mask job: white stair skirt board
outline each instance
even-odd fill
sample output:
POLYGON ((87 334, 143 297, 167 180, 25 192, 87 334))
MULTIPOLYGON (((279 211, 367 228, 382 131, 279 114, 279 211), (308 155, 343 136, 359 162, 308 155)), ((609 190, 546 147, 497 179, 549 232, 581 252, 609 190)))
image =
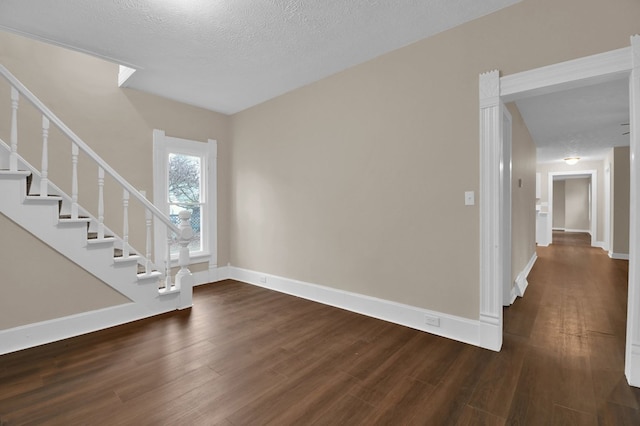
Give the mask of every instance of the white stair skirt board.
POLYGON ((497 351, 495 341, 486 338, 496 334, 495 330, 482 330, 480 321, 465 318, 429 310, 373 297, 291 279, 271 275, 231 266, 227 268, 228 278, 335 307, 405 326, 461 342, 497 351))
POLYGON ((140 304, 128 303, 107 308, 87 312, 3 330, 0 330, 0 355, 9 353, 61 340, 85 334, 134 321, 157 314, 140 304))

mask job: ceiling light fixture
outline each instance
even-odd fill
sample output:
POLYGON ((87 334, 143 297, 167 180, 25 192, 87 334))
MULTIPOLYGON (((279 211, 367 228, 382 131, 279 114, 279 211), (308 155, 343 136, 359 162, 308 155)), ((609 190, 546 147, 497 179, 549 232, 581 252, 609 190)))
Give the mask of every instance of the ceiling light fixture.
POLYGON ((577 164, 577 162, 581 159, 578 157, 568 157, 563 160, 569 165, 573 165, 577 164))

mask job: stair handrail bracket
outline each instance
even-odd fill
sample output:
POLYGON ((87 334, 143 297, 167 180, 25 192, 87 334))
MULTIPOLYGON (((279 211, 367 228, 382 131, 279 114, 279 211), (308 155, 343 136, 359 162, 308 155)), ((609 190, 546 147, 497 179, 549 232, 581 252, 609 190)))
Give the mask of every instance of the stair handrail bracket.
MULTIPOLYGON (((42 115, 42 133, 43 137, 42 162, 40 193, 41 197, 47 197, 48 171, 48 154, 51 150, 48 146, 48 137, 50 124, 55 125, 71 142, 73 167, 77 166, 77 151, 80 150, 96 164, 99 170, 98 183, 100 196, 98 208, 98 218, 96 222, 99 230, 98 235, 104 239, 104 225, 102 221, 104 214, 104 209, 102 196, 105 172, 111 176, 116 183, 122 187, 123 193, 125 226, 123 231, 124 251, 128 256, 128 224, 127 211, 129 195, 140 203, 146 210, 146 229, 149 234, 151 216, 155 220, 161 222, 167 229, 167 235, 176 235, 180 250, 179 263, 180 269, 175 278, 174 290, 186 289, 189 306, 191 297, 191 289, 193 285, 193 279, 188 267, 190 262, 188 245, 194 235, 189 222, 191 215, 188 211, 180 212, 180 223, 177 227, 167 215, 147 199, 143 191, 139 191, 103 159, 86 143, 78 136, 4 66, 0 63, 0 74, 9 83, 11 90, 11 134, 10 171, 17 171, 18 159, 18 105, 20 96, 26 98, 42 115)), ((78 219, 77 192, 77 178, 74 173, 71 198, 73 201, 71 219, 78 219)), ((144 253, 148 258, 150 253, 149 235, 147 235, 147 248, 145 252, 136 250, 136 253, 144 253)), ((144 275, 150 275, 149 260, 145 259, 146 266, 144 275)), ((171 289, 172 284, 165 279, 165 290, 171 289)), ((186 301, 180 301, 180 308, 185 307, 186 301)), ((169 272, 165 271, 165 278, 170 278, 169 272)), ((170 257, 165 265, 170 266, 170 257)))

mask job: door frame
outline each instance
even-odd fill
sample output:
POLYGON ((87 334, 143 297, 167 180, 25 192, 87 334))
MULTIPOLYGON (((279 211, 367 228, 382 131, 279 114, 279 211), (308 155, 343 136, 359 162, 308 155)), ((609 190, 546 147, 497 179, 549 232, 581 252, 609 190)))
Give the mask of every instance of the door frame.
POLYGON ((625 366, 625 374, 629 383, 634 386, 640 386, 640 255, 640 174, 636 171, 640 164, 640 72, 640 35, 631 36, 630 46, 600 54, 500 77, 498 69, 479 75, 480 145, 480 272, 479 340, 480 346, 494 350, 501 350, 503 329, 502 300, 504 281, 502 272, 505 259, 501 242, 506 234, 510 236, 512 230, 501 225, 500 198, 504 188, 500 186, 502 175, 501 165, 502 121, 501 105, 515 100, 627 77, 630 83, 630 234, 629 285, 625 366))
POLYGON ((597 188, 598 181, 597 170, 577 170, 575 171, 549 172, 548 175, 548 209, 549 219, 551 224, 548 228, 548 241, 552 243, 553 221, 553 178, 556 176, 589 176, 591 180, 590 191, 590 199, 589 203, 590 215, 590 222, 591 244, 592 247, 598 247, 597 240, 598 217, 597 212, 598 195, 597 188))

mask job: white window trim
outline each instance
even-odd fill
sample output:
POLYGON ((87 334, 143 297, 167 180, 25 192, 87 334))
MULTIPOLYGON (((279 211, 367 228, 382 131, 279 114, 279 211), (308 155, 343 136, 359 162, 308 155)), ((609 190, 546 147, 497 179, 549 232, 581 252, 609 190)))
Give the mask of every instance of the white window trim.
MULTIPOLYGON (((202 183, 202 189, 206 206, 206 217, 202 217, 204 229, 208 229, 208 238, 203 238, 203 251, 191 256, 190 263, 209 262, 210 266, 217 265, 217 141, 210 139, 205 142, 196 141, 167 136, 163 130, 153 129, 153 196, 154 204, 162 211, 168 214, 169 208, 167 197, 167 159, 169 153, 178 153, 205 157, 204 176, 202 183)), ((155 264, 161 268, 164 264, 164 257, 166 252, 167 230, 164 224, 154 221, 154 242, 155 264)), ((171 258, 171 266, 177 266, 177 255, 171 258)))

